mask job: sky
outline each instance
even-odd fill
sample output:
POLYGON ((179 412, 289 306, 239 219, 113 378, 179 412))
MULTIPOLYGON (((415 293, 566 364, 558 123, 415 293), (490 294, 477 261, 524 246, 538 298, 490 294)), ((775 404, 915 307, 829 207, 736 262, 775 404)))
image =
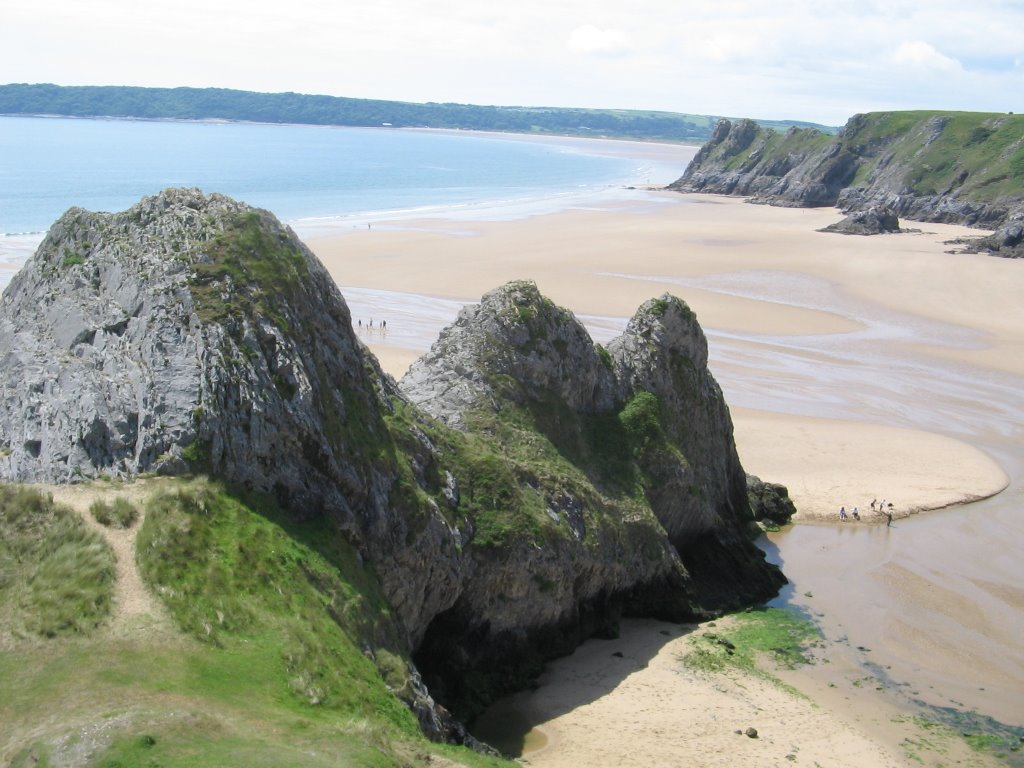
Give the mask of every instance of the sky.
POLYGON ((4 0, 0 9, 0 82, 112 85, 222 87, 268 92, 285 91, 401 101, 658 110, 735 117, 802 120, 840 126, 854 113, 893 109, 927 109, 1024 112, 1024 0, 696 0, 518 0, 494 3, 464 0, 92 0, 4 0))

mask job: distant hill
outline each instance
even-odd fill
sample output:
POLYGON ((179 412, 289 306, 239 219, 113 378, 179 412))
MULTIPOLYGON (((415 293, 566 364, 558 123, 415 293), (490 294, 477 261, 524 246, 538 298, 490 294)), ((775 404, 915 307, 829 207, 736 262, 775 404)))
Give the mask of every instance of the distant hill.
POLYGON ((1007 114, 923 111, 870 113, 854 116, 835 137, 816 130, 793 128, 783 135, 766 129, 749 120, 720 121, 711 137, 671 189, 751 196, 752 201, 787 206, 837 206, 847 211, 865 211, 872 207, 887 207, 900 216, 925 221, 957 223, 997 230, 996 234, 974 245, 1009 256, 1021 256, 1024 221, 1024 116, 1007 114))
MULTIPOLYGON (((416 127, 587 136, 702 143, 709 138, 719 117, 658 111, 580 109, 548 107, 484 106, 447 103, 415 103, 287 93, 264 93, 214 88, 150 88, 119 86, 61 86, 49 84, 0 84, 0 114, 194 120, 221 120, 368 127, 416 127)), ((758 121, 764 127, 783 131, 793 126, 814 127, 830 133, 838 129, 797 121, 758 121)))

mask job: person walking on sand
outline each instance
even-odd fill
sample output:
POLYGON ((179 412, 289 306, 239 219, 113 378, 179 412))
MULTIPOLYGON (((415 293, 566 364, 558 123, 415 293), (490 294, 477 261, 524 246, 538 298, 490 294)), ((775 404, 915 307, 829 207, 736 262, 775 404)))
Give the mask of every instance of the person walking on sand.
POLYGON ((871 502, 870 506, 873 512, 874 511, 875 511, 877 501, 877 497, 871 501, 871 502))

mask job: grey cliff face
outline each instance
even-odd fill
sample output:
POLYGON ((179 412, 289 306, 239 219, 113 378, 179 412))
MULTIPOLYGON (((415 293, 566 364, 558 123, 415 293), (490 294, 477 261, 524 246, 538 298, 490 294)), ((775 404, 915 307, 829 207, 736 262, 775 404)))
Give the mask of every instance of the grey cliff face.
MULTIPOLYGON (((3 295, 0 338, 2 403, 0 429, 4 443, 0 474, 5 480, 62 482, 104 474, 128 477, 141 471, 183 467, 179 446, 191 443, 197 433, 192 410, 198 405, 202 383, 200 362, 209 349, 187 285, 189 264, 175 255, 173 243, 191 232, 190 219, 201 215, 187 205, 161 210, 161 203, 151 200, 120 216, 71 209, 53 225, 38 251, 13 280, 3 295)), ((234 212, 233 202, 217 201, 226 216, 234 212)))
POLYGON ((612 407, 615 385, 611 371, 601 360, 588 333, 571 314, 542 297, 533 283, 519 282, 509 284, 486 294, 479 304, 466 306, 427 353, 413 364, 401 381, 401 388, 419 407, 452 427, 465 428, 465 416, 474 406, 497 397, 493 379, 503 377, 517 381, 522 386, 504 393, 520 400, 537 397, 539 393, 557 398, 574 411, 608 410, 612 407))
MULTIPOLYGON (((9 481, 69 482, 101 476, 130 478, 142 472, 179 473, 198 470, 273 496, 296 516, 329 515, 381 568, 383 583, 413 641, 432 616, 454 601, 460 572, 457 532, 436 507, 426 505, 413 514, 390 500, 399 468, 375 458, 375 450, 392 439, 384 422, 393 386, 353 334, 348 309, 329 274, 301 242, 271 215, 217 194, 206 196, 196 190, 168 190, 116 215, 72 209, 53 226, 38 251, 5 291, 0 319, 0 440, 0 478, 9 481)), ((430 445, 411 440, 410 459, 426 466, 433 460, 430 445)))
MULTIPOLYGON (((692 582, 707 563, 703 557, 711 550, 732 548, 756 560, 760 557, 748 549, 746 530, 752 518, 746 493, 746 480, 736 452, 730 417, 719 387, 707 368, 707 342, 694 315, 683 301, 668 295, 646 302, 631 319, 624 334, 610 343, 604 356, 575 317, 544 299, 531 282, 514 282, 487 294, 479 305, 465 309, 455 324, 446 329, 429 353, 414 363, 399 385, 410 400, 452 426, 469 429, 475 413, 502 410, 505 403, 542 404, 554 399, 579 416, 615 414, 640 395, 654 395, 668 448, 644 453, 639 461, 652 480, 646 494, 649 506, 685 570, 691 605, 714 605, 716 601, 692 582), (690 554, 694 554, 694 568, 686 565, 690 554)), ((569 418, 562 416, 558 422, 561 432, 568 430, 569 418)))
POLYGON ((791 128, 786 136, 793 148, 786 152, 772 151, 773 133, 748 119, 739 120, 735 125, 723 118, 708 143, 704 146, 680 178, 668 188, 683 191, 748 196, 754 202, 793 207, 835 206, 840 193, 853 179, 857 169, 857 157, 838 141, 824 145, 797 141, 796 138, 818 133, 812 129, 791 128), (744 159, 739 165, 729 161, 749 148, 744 159), (743 141, 737 141, 732 137, 739 130, 743 141))
POLYGON ((726 521, 739 519, 743 525, 748 519, 745 491, 745 478, 736 450, 731 419, 721 391, 707 367, 707 342, 694 314, 682 300, 667 294, 643 304, 629 322, 625 333, 608 344, 624 401, 642 391, 654 394, 662 404, 666 429, 685 460, 657 466, 659 483, 650 493, 656 511, 672 542, 683 551, 689 542, 726 525, 726 521))

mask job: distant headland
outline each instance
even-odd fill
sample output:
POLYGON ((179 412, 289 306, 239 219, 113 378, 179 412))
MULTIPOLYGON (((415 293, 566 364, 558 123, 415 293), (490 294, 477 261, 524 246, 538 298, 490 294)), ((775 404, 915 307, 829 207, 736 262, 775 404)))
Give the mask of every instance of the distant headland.
POLYGON ((860 234, 898 230, 896 215, 919 221, 953 223, 996 230, 991 236, 961 244, 966 250, 985 251, 1012 258, 1024 257, 1024 116, 1000 113, 916 111, 867 113, 853 116, 838 134, 830 136, 813 129, 794 128, 783 134, 767 130, 750 120, 722 121, 682 176, 669 189, 746 196, 753 202, 792 207, 837 206, 852 216, 838 231, 860 234))
MULTIPOLYGON (((160 88, 117 86, 62 86, 51 84, 0 84, 0 115, 24 115, 165 120, 219 120, 360 127, 433 128, 567 135, 641 140, 703 143, 709 139, 720 117, 661 111, 514 106, 488 106, 448 103, 420 103, 289 93, 264 93, 218 88, 160 88)), ((792 127, 813 128, 833 134, 838 128, 791 120, 757 120, 758 125, 782 132, 792 127)))

